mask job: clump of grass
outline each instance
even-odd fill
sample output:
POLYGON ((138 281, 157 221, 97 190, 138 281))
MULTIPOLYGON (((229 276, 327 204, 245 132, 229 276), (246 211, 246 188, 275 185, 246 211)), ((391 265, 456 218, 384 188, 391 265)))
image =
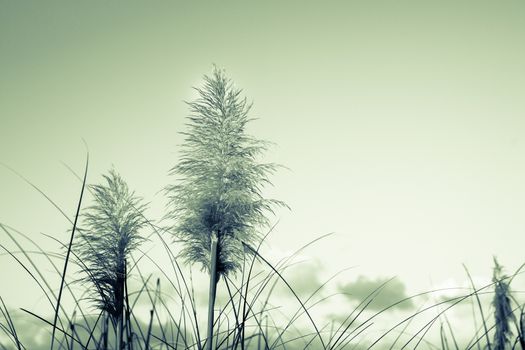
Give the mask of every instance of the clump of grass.
MULTIPOLYGON (((364 335, 380 316, 399 304, 434 291, 417 294, 392 303, 378 311, 368 313, 369 306, 379 294, 386 283, 371 291, 335 329, 333 320, 323 326, 318 324, 310 310, 331 296, 316 296, 330 278, 303 301, 283 273, 298 252, 274 265, 261 255, 258 229, 268 225, 267 214, 283 202, 263 198, 261 190, 276 169, 274 164, 259 163, 258 158, 266 149, 267 144, 245 133, 250 106, 221 70, 215 69, 211 76, 205 76, 204 87, 196 89, 200 97, 189 104, 191 111, 180 163, 170 170, 177 179, 175 184, 166 188, 172 209, 169 215, 175 220, 173 232, 183 243, 182 255, 190 264, 199 263, 210 275, 206 348, 240 349, 320 348, 324 349, 363 348, 364 335), (299 304, 296 312, 287 315, 268 302, 278 282, 283 283, 299 304), (220 276, 226 287, 229 298, 214 320, 215 293, 220 276), (315 331, 307 334, 297 321, 304 313, 315 331), (238 271, 242 274, 240 284, 229 275, 238 271), (257 271, 256 262, 262 263, 263 268, 257 271), (250 253, 251 262, 244 255, 250 253), (245 337, 246 327, 250 333, 245 337), (325 341, 323 333, 329 336, 325 341)), ((192 277, 186 278, 173 253, 160 232, 142 215, 147 206, 134 194, 116 171, 110 169, 102 184, 89 186, 95 202, 82 214, 84 228, 79 231, 80 242, 72 249, 83 195, 79 199, 69 245, 61 244, 67 251, 65 256, 46 253, 34 242, 38 254, 43 254, 62 278, 58 297, 29 255, 10 233, 11 229, 0 223, 0 227, 21 251, 13 252, 0 245, 27 272, 43 291, 51 305, 56 305, 54 323, 25 309, 21 309, 52 328, 51 349, 57 332, 63 336, 57 340, 59 349, 134 349, 202 349, 192 277), (144 276, 131 253, 145 240, 139 234, 146 224, 150 225, 167 251, 170 266, 163 266, 145 252, 140 252, 155 265, 174 291, 168 296, 161 292, 160 279, 152 287, 151 276, 144 276), (70 260, 86 270, 87 291, 101 312, 97 318, 85 314, 66 278, 70 253, 75 257, 70 260), (62 290, 69 292, 76 303, 71 316, 65 312, 65 323, 58 317, 62 290), (140 298, 150 300, 151 307, 147 321, 137 319, 133 310, 140 298), (133 268, 142 281, 142 286, 130 294, 127 289, 129 261, 134 263, 133 268), (53 261, 56 257, 65 261, 63 270, 58 269, 53 261), (17 258, 16 253, 23 253, 29 264, 17 258), (167 269, 171 266, 175 278, 170 278, 167 269), (113 333, 109 336, 109 324, 113 325, 113 333), (167 324, 160 318, 168 316, 167 324)), ((496 350, 525 348, 525 308, 514 299, 510 290, 511 278, 504 277, 500 264, 495 260, 493 283, 477 289, 467 269, 473 292, 427 306, 423 306, 383 332, 365 348, 388 344, 388 335, 404 324, 403 328, 390 345, 391 350, 405 335, 408 339, 400 349, 406 348, 414 341, 414 349, 425 342, 430 348, 438 348, 425 339, 432 326, 443 315, 450 331, 450 338, 442 324, 439 335, 442 349, 459 348, 445 312, 464 300, 476 298, 485 333, 467 344, 469 350, 486 339, 486 348, 496 350), (494 285, 494 326, 487 327, 480 296, 494 285), (414 332, 407 326, 418 316, 442 305, 447 306, 414 332), (511 321, 515 322, 518 335, 512 345, 511 321), (511 300, 519 305, 512 310, 511 300), (518 320, 512 313, 520 311, 518 320)), ((19 338, 14 319, 0 297, 0 329, 18 350, 27 349, 19 338)), ((61 213, 66 214, 46 195, 35 186, 61 213)), ((87 171, 86 167, 82 189, 83 193, 87 171)), ((8 349, 0 342, 0 349, 8 349)))
POLYGON ((147 208, 141 199, 132 192, 119 174, 113 168, 108 175, 103 175, 106 184, 100 185, 91 185, 90 190, 94 197, 94 204, 87 209, 83 216, 84 227, 81 231, 78 247, 79 254, 88 275, 85 280, 93 284, 92 296, 96 306, 108 316, 118 333, 117 339, 118 343, 117 349, 122 349, 124 345, 123 334, 124 320, 129 322, 129 317, 125 320, 126 284, 128 273, 128 261, 133 250, 138 247, 143 240, 139 233, 146 223, 142 212, 147 208))

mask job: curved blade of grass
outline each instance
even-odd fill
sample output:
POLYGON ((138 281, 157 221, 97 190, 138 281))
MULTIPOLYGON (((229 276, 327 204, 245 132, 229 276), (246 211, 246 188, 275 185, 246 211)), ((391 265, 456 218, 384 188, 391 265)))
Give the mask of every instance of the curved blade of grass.
MULTIPOLYGON (((352 311, 338 328, 335 333, 337 334, 345 323, 349 320, 356 311, 359 310, 353 318, 345 327, 340 333, 337 339, 333 343, 329 349, 335 349, 337 344, 342 340, 347 331, 354 323, 357 319, 375 299, 386 285, 396 277, 392 277, 377 287, 368 294, 358 305, 355 310, 352 311)), ((368 322, 367 319, 361 326, 368 322)), ((359 328, 357 326, 356 330, 359 328)))
MULTIPOLYGON (((246 280, 244 299, 242 315, 242 321, 239 326, 241 328, 239 329, 241 338, 241 349, 244 350, 244 340, 245 332, 244 327, 245 323, 245 319, 247 316, 246 310, 247 308, 247 298, 249 287, 250 278, 252 273, 255 261, 256 255, 252 259, 246 280)), ((278 223, 277 221, 268 231, 262 238, 259 242, 256 250, 258 253, 263 243, 268 236, 274 229, 278 223)), ((243 282, 244 280, 244 267, 243 269, 243 282)), ((242 293, 240 293, 240 297, 242 297, 242 293)))
POLYGON ((15 327, 9 312, 3 300, 0 295, 0 301, 2 305, 3 309, 1 307, 0 310, 6 319, 7 320, 10 331, 15 341, 16 345, 19 350, 21 350, 21 344, 18 337, 15 327))
MULTIPOLYGON (((424 327, 424 331, 421 336, 418 335, 421 330, 416 333, 416 335, 411 338, 414 339, 418 338, 418 340, 413 349, 415 350, 423 340, 426 335, 433 325, 435 323, 439 320, 439 317, 436 317, 428 323, 428 326, 424 327)), ((412 340, 410 340, 402 346, 400 350, 402 350, 406 348, 410 342, 412 340)))
POLYGON ((0 165, 1 165, 9 170, 20 178, 25 182, 32 187, 38 192, 60 212, 72 225, 74 223, 73 222, 69 217, 52 199, 44 192, 37 186, 17 171, 6 164, 1 162, 0 161, 0 165))
POLYGON ((4 249, 18 264, 22 266, 22 267, 30 276, 37 284, 39 287, 43 292, 46 298, 50 302, 51 306, 55 305, 47 292, 40 282, 30 270, 23 263, 20 259, 19 259, 4 246, 0 243, 0 248, 4 249))
POLYGON ((254 249, 247 244, 243 242, 243 246, 244 246, 255 254, 273 270, 279 277, 287 287, 292 293, 296 299, 301 305, 313 326, 316 332, 321 344, 324 350, 326 348, 325 344, 315 322, 299 297, 294 290, 290 285, 286 279, 276 270, 274 266, 270 263, 263 257, 254 249))
MULTIPOLYGON (((281 271, 276 274, 282 278, 282 272, 287 266, 286 263, 292 259, 309 246, 315 243, 320 240, 326 238, 334 233, 328 233, 317 238, 309 242, 297 250, 290 256, 281 260, 276 266, 272 266, 273 271, 281 271), (280 265, 284 265, 284 267, 279 267, 280 265)), ((250 270, 248 274, 246 286, 246 290, 245 295, 247 295, 248 289, 247 285, 250 280, 251 275, 255 260, 262 245, 266 238, 272 231, 275 227, 277 222, 265 235, 260 241, 256 250, 250 266, 250 270)), ((270 282, 272 277, 276 275, 270 272, 264 282, 256 293, 250 305, 250 308, 253 308, 255 302, 259 297, 263 291, 270 282)), ((271 290, 272 292, 279 279, 280 278, 276 278, 276 280, 271 290)), ((271 293, 268 295, 264 304, 265 306, 267 303, 271 293)), ((247 315, 243 310, 243 320, 247 315)), ((245 296, 245 303, 247 302, 247 298, 245 296)), ((244 323, 240 326, 243 327, 244 323)), ((275 340, 272 346, 275 344, 275 340)), ((263 305, 263 310, 265 307, 263 305)), ((278 338, 276 341, 280 340, 278 338)), ((254 249, 250 247, 250 249, 254 249)))
MULTIPOLYGON (((478 306, 482 320, 483 325, 486 337, 488 350, 492 350, 491 343, 489 338, 485 319, 483 309, 481 302, 477 293, 475 293, 475 296, 478 306)), ((463 265, 464 269, 467 275, 473 290, 475 291, 476 289, 474 282, 470 273, 468 269, 464 263, 463 265)))
MULTIPOLYGON (((389 348, 388 350, 393 350, 395 346, 403 334, 405 334, 406 331, 414 319, 415 318, 411 318, 405 325, 389 348)), ((423 309, 424 305, 424 304, 420 306, 417 311, 421 311, 423 309)))
MULTIPOLYGON (((385 332, 370 345, 367 349, 370 349, 381 341, 385 337, 391 332, 399 326, 410 320, 416 316, 441 305, 449 303, 452 301, 458 300, 438 314, 437 318, 438 317, 452 307, 458 304, 464 300, 472 296, 474 294, 472 293, 466 295, 454 298, 440 302, 424 308, 405 318, 396 324, 385 332)), ((407 300, 420 296, 425 295, 439 291, 449 290, 454 288, 442 288, 416 294, 403 299, 383 309, 368 319, 369 320, 373 318, 391 308, 407 300)), ((478 292, 491 286, 492 284, 483 287, 477 290, 478 292)))
MULTIPOLYGON (((57 301, 57 297, 53 291, 47 280, 43 275, 40 270, 34 262, 29 255, 29 252, 25 250, 15 237, 11 234, 7 228, 21 236, 27 240, 34 245, 43 256, 47 259, 58 274, 60 274, 60 272, 50 257, 50 254, 46 252, 33 240, 26 235, 19 231, 0 223, 0 227, 8 236, 15 244, 20 250, 20 251, 31 265, 38 275, 43 282, 53 299, 57 301)), ((78 301, 71 289, 68 283, 66 287, 71 295, 74 299, 76 306, 78 306, 78 301)), ((72 322, 69 318, 66 313, 67 322, 72 322)), ((83 317, 85 317, 81 309, 80 309, 83 317)), ((64 312, 62 305, 61 307, 61 311, 64 312)), ((58 243, 62 244, 61 242, 58 243)))
MULTIPOLYGON (((458 299, 457 301, 447 307, 442 311, 438 313, 438 315, 425 324, 418 332, 414 334, 414 336, 410 339, 407 341, 410 342, 414 338, 420 333, 428 327, 432 326, 432 325, 435 321, 437 319, 444 313, 467 298, 471 297, 478 294, 480 291, 494 285, 494 283, 485 286, 481 288, 475 290, 471 293, 462 297, 456 298, 453 299, 458 299)), ((444 303, 439 303, 435 305, 433 306, 436 306, 444 303)))
POLYGON ((86 156, 86 160, 83 180, 76 212, 72 230, 71 233, 70 240, 67 252, 63 271, 59 290, 53 323, 52 322, 53 328, 50 349, 53 350, 56 327, 59 311, 62 294, 65 281, 68 264, 74 237, 76 229, 81 207, 84 190, 86 186, 87 175, 89 163, 89 151, 86 156))
MULTIPOLYGON (((334 274, 322 283, 321 284, 316 290, 312 292, 304 302, 305 307, 309 301, 322 290, 325 286, 339 275, 344 272, 352 268, 350 267, 351 268, 346 268, 339 271, 334 274)), ((288 324, 289 325, 296 321, 304 312, 305 311, 299 308, 294 314, 290 320, 288 324)), ((316 305, 332 296, 339 294, 340 293, 336 293, 332 295, 317 301, 308 307, 309 309, 316 305)), ((330 339, 327 345, 328 348, 330 348, 330 339)), ((286 331, 287 327, 285 327, 286 331)))
MULTIPOLYGON (((59 331, 68 338, 69 338, 73 341, 78 344, 84 349, 85 349, 84 345, 73 336, 61 328, 60 328, 55 325, 53 328, 59 331)), ((42 317, 26 309, 22 308, 20 308, 20 310, 25 312, 43 322, 49 325, 54 325, 49 321, 48 321, 42 317)))

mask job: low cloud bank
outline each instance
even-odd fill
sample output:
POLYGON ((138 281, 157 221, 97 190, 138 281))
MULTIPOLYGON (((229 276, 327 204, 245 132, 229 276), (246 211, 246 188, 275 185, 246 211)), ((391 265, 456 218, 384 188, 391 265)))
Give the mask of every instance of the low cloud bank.
POLYGON ((363 276, 359 276, 356 281, 339 286, 339 291, 344 294, 350 300, 365 304, 373 299, 367 307, 368 310, 379 311, 388 308, 391 310, 397 309, 402 310, 413 310, 415 306, 412 299, 403 300, 408 297, 406 293, 406 288, 403 282, 398 279, 379 278, 373 279, 363 276))

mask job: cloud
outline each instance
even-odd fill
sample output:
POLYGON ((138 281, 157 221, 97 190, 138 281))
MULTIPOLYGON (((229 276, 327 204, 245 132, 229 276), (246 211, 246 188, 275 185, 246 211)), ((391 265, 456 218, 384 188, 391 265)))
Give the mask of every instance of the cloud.
MULTIPOLYGON (((26 349, 39 350, 49 349, 49 345, 48 341, 50 337, 49 330, 42 327, 42 323, 34 318, 34 317, 20 311, 11 310, 10 315, 13 321, 17 335, 21 343, 26 349)), ((6 349, 13 350, 17 348, 14 338, 5 334, 0 334, 0 342, 6 349)), ((0 323, 7 326, 7 321, 4 319, 0 319, 0 323)))
MULTIPOLYGON (((308 297, 320 287, 322 283, 320 278, 320 274, 322 269, 321 265, 317 262, 309 261, 297 264, 286 269, 282 274, 283 277, 296 294, 301 297, 308 297)), ((278 281, 277 294, 284 296, 288 296, 293 298, 293 295, 288 287, 281 281, 278 281)), ((320 290, 316 295, 320 296, 320 290)))
POLYGON ((414 309, 414 305, 413 300, 409 299, 398 304, 396 304, 407 297, 405 285, 399 279, 377 278, 373 280, 363 276, 359 276, 355 282, 351 282, 344 285, 339 286, 339 291, 345 294, 348 299, 366 304, 371 299, 373 299, 367 307, 368 310, 379 311, 390 306, 389 310, 397 309, 404 310, 410 310, 414 309))

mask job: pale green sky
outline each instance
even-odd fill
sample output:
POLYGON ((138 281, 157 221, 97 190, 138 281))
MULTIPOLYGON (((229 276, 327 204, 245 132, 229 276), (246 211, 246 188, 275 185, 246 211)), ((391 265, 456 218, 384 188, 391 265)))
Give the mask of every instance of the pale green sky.
MULTIPOLYGON (((188 2, 166 1, 5 1, 0 1, 0 160, 26 175, 72 214, 80 187, 60 162, 62 160, 81 173, 84 158, 83 137, 91 150, 90 181, 96 181, 113 163, 136 191, 152 203, 151 218, 161 218, 164 200, 158 192, 170 181, 166 172, 177 161, 176 152, 187 111, 184 101, 194 97, 191 86, 199 85, 202 75, 210 72, 213 63, 223 67, 254 104, 252 134, 277 143, 267 157, 292 169, 275 175, 272 195, 287 202, 293 210, 279 212, 280 222, 269 242, 275 250, 291 251, 323 233, 337 233, 305 253, 321 262, 327 272, 358 264, 360 272, 371 276, 399 276, 411 290, 429 289, 431 279, 437 285, 449 279, 464 280, 461 263, 466 263, 476 275, 489 275, 493 253, 511 270, 522 264, 525 223, 525 1, 255 1, 188 2)), ((0 221, 36 236, 41 231, 66 238, 67 223, 37 193, 7 171, 0 169, 0 221)), ((2 256, 0 273, 9 274, 2 256)))

